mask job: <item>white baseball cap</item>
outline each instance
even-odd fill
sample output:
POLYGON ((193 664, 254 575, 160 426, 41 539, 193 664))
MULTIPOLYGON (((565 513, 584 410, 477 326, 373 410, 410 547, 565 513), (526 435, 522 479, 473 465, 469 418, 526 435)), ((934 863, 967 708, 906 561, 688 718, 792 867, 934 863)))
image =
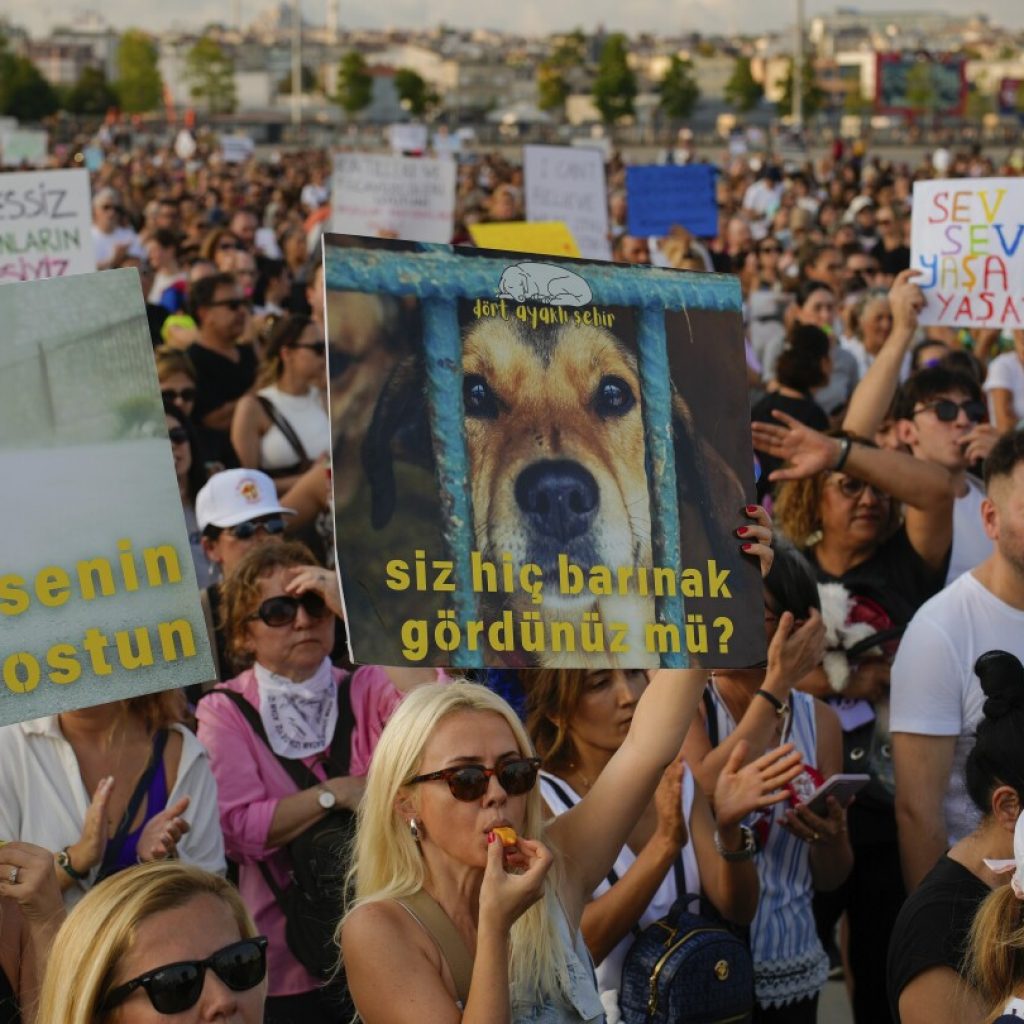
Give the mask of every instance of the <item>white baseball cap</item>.
POLYGON ((284 507, 279 504, 275 486, 271 478, 261 471, 250 469, 229 469, 217 473, 208 480, 196 496, 195 507, 197 524, 201 532, 208 526, 227 528, 252 520, 279 514, 295 515, 294 509, 284 507))

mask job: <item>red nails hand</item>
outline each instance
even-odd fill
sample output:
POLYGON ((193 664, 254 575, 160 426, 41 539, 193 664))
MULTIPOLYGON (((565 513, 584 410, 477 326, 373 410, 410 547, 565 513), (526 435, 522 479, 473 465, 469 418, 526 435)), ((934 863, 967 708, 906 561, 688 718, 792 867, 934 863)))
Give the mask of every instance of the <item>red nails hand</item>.
POLYGON ((753 546, 752 543, 745 543, 741 545, 741 550, 745 552, 751 550, 753 546))
POLYGON ((759 506, 753 505, 749 505, 745 507, 745 511, 747 514, 752 516, 756 514, 759 506))
POLYGON ((749 528, 745 526, 742 526, 736 529, 736 534, 741 537, 746 536, 750 532, 749 528))
POLYGON ((487 841, 489 845, 494 842, 496 838, 494 832, 487 832, 487 841))

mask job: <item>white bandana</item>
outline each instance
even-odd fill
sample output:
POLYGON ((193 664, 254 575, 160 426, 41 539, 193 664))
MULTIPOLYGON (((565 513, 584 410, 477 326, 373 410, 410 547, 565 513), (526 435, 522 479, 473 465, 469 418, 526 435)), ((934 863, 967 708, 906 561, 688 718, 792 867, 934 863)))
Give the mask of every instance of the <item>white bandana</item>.
POLYGON ((330 659, 326 658, 313 676, 303 681, 295 682, 269 671, 257 662, 254 667, 259 694, 259 712, 273 751, 279 756, 291 759, 300 759, 322 753, 329 747, 338 718, 338 690, 334 679, 330 659))
POLYGON ((1009 860, 984 859, 985 865, 996 874, 1005 874, 1013 872, 1010 884, 1018 900, 1024 900, 1024 812, 1017 819, 1014 836, 1014 859, 1009 860))

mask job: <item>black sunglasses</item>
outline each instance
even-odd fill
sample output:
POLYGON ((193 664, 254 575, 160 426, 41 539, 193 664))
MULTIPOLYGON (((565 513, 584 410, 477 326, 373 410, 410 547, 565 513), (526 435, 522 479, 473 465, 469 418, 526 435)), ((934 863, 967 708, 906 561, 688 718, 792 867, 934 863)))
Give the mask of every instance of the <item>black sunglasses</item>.
POLYGON ((175 427, 169 429, 168 433, 170 441, 173 445, 178 445, 188 443, 189 439, 188 431, 181 427, 175 427))
POLYGON ((410 780, 410 784, 442 780, 448 784, 451 793, 458 801, 470 802, 482 798, 487 790, 490 777, 494 776, 509 796, 516 796, 528 792, 535 786, 541 762, 539 758, 524 758, 507 761, 491 769, 479 764, 457 766, 418 776, 410 780))
POLYGON ((161 389, 161 395, 164 402, 174 402, 178 401, 189 402, 193 402, 197 396, 197 390, 193 387, 187 387, 180 390, 171 389, 169 388, 161 389))
POLYGON ((204 985, 206 969, 211 969, 228 988, 236 992, 248 991, 262 982, 266 974, 266 960, 267 938, 259 936, 232 944, 217 951, 204 960, 178 962, 160 967, 113 989, 103 1000, 100 1007, 103 1013, 124 1002, 138 988, 144 988, 154 1009, 160 1014, 169 1015, 182 1013, 193 1007, 200 997, 204 985))
POLYGON ((295 349, 307 349, 320 357, 325 356, 327 349, 326 341, 317 343, 310 343, 304 344, 300 343, 296 343, 287 347, 295 349))
POLYGON ((249 309, 251 304, 245 299, 234 298, 215 301, 208 303, 208 307, 224 307, 229 308, 232 312, 236 312, 242 309, 249 309))
POLYGON ((988 411, 985 403, 977 400, 968 400, 958 403, 950 399, 940 399, 923 405, 919 408, 914 410, 914 414, 929 410, 933 411, 940 422, 948 423, 957 420, 961 408, 971 423, 982 423, 988 419, 988 411))
POLYGON ((271 517, 264 519, 247 521, 226 529, 233 537, 239 540, 248 540, 261 530, 265 531, 268 535, 277 535, 283 533, 285 528, 285 523, 282 517, 271 517))
POLYGON ((251 621, 258 618, 270 627, 281 627, 292 624, 296 619, 300 606, 309 617, 315 619, 323 618, 328 611, 325 601, 320 595, 314 592, 307 592, 298 597, 287 595, 280 595, 268 598, 262 602, 255 613, 247 617, 246 621, 251 621))

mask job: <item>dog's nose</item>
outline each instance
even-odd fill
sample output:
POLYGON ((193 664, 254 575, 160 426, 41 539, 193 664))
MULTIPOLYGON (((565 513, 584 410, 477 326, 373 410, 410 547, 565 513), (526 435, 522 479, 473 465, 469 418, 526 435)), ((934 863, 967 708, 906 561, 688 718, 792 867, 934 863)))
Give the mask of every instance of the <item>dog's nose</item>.
POLYGON ((562 541, 568 541, 586 532, 590 527, 599 504, 599 491, 597 483, 591 473, 579 463, 568 460, 543 460, 532 464, 521 472, 515 484, 516 502, 535 531, 562 541))

